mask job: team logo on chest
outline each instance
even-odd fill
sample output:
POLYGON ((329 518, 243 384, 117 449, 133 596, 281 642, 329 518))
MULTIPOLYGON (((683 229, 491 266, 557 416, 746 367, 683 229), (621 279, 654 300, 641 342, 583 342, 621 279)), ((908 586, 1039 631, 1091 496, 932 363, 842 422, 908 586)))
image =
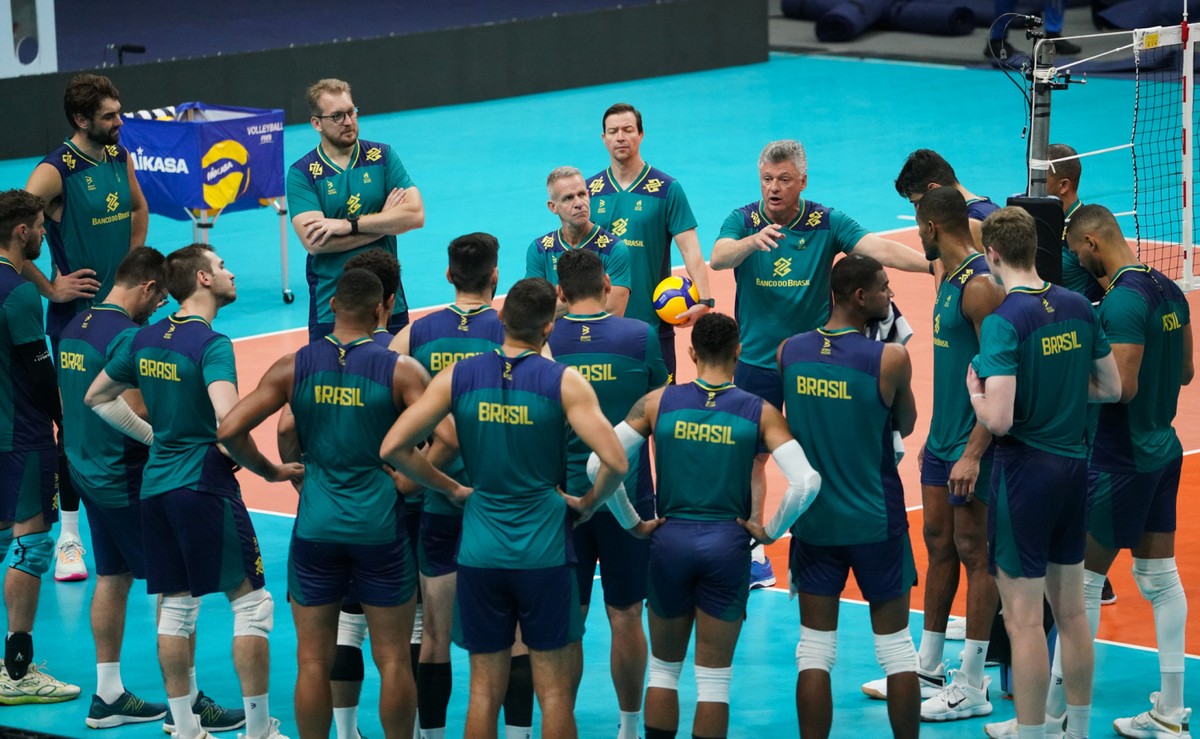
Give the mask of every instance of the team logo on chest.
POLYGON ((773 277, 781 277, 785 276, 791 272, 792 259, 789 257, 781 257, 773 263, 773 277))
POLYGON ((312 162, 309 166, 309 170, 311 174, 315 177, 320 177, 323 173, 323 166, 318 162, 312 162))
POLYGON ((643 211, 643 202, 640 198, 635 204, 634 208, 635 212, 639 212, 643 211))
POLYGON ((67 167, 72 170, 74 169, 77 161, 70 152, 62 154, 62 160, 67 167))
POLYGON ((757 229, 761 226, 762 220, 757 212, 751 212, 750 217, 752 226, 757 229))
POLYGON ((92 177, 89 175, 84 175, 86 185, 89 192, 94 192, 96 189, 92 177))
POLYGON ((936 334, 940 333, 940 313, 934 317, 934 333, 936 334))
POLYGON ((115 211, 119 206, 119 198, 117 193, 113 192, 106 196, 106 207, 109 212, 115 211))
POLYGON ((363 177, 362 182, 365 184, 372 184, 372 180, 370 176, 369 172, 363 172, 363 177))
MULTIPOLYGON (((604 188, 604 181, 602 177, 598 177, 589 183, 589 190, 592 195, 598 194, 604 188)), ((603 200, 602 202, 602 208, 603 206, 603 200)))
POLYGON ((628 219, 624 218, 618 218, 612 224, 611 229, 614 234, 619 237, 623 237, 627 231, 628 223, 628 219))
POLYGON ((347 202, 347 210, 350 215, 357 214, 361 209, 361 194, 356 193, 351 195, 347 202))
POLYGON ((337 191, 334 185, 332 180, 325 180, 327 189, 327 195, 336 195, 337 191))
POLYGON ((655 178, 646 181, 644 187, 645 191, 649 193, 657 193, 661 188, 664 183, 659 179, 655 178))
POLYGON ((958 279, 960 285, 965 285, 974 273, 973 269, 967 269, 962 273, 958 279))
POLYGON ((365 156, 367 160, 373 162, 377 161, 381 158, 382 154, 381 149, 377 147, 373 147, 368 150, 365 156))

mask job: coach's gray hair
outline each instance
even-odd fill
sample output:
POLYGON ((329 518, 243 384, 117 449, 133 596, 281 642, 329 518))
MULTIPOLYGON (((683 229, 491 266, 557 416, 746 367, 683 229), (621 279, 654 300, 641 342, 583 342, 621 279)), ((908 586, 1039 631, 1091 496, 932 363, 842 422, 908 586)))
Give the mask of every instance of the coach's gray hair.
POLYGON ((803 146, 799 141, 789 139, 773 141, 767 144, 761 152, 758 163, 760 167, 769 164, 778 164, 790 160, 801 174, 805 174, 807 165, 805 152, 803 146))
POLYGON ((575 167, 569 166, 560 166, 551 171, 548 176, 546 182, 548 193, 555 182, 559 180, 574 177, 583 178, 581 171, 575 167))

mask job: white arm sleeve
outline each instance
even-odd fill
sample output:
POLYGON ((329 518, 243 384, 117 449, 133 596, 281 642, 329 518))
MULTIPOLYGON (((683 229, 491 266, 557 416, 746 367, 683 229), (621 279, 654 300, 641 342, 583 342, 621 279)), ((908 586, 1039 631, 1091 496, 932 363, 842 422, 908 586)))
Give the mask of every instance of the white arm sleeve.
POLYGON ((622 482, 606 502, 608 509, 623 528, 628 530, 638 525, 642 520, 630 500, 622 482))
POLYGON ((799 443, 794 439, 774 449, 772 455, 789 484, 779 507, 765 529, 767 535, 773 540, 778 539, 808 508, 816 497, 821 485, 821 478, 818 472, 812 467, 799 443))
POLYGON ((130 437, 149 446, 153 441, 153 431, 150 425, 144 420, 136 415, 123 397, 118 396, 116 399, 99 404, 93 407, 94 411, 113 427, 130 437))
POLYGON ((899 431, 894 430, 892 436, 895 462, 898 466, 905 454, 905 450, 902 437, 899 431))
MULTIPOLYGON (((627 458, 633 459, 646 439, 627 423, 623 421, 614 428, 614 430, 626 453, 627 458)), ((588 459, 586 470, 589 481, 594 483, 600 468, 601 462, 597 454, 593 452, 588 459)))

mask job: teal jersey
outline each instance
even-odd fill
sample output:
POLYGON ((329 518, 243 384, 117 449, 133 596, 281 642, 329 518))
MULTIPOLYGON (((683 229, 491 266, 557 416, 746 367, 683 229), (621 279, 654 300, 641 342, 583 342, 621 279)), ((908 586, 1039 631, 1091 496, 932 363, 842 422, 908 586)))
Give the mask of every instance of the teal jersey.
MULTIPOLYGON (((68 139, 41 161, 56 168, 62 183, 62 213, 59 221, 46 220, 47 239, 50 249, 53 272, 51 278, 85 268, 93 269, 100 284, 97 296, 106 296, 112 288, 117 268, 130 249, 132 237, 132 200, 128 171, 128 151, 119 145, 105 146, 101 160, 90 159, 68 139)), ((93 299, 78 299, 65 303, 52 303, 49 308, 47 324, 49 336, 57 337, 70 318, 92 305, 93 299)))
MULTIPOLYGON (((461 359, 492 351, 500 347, 504 339, 504 330, 497 313, 490 305, 470 310, 464 310, 452 305, 442 310, 425 316, 412 323, 409 335, 409 353, 433 376, 461 359)), ((423 510, 442 515, 462 516, 462 508, 449 500, 440 492, 424 488, 422 492, 423 510)), ((464 486, 472 485, 459 455, 442 470, 464 486)))
MULTIPOLYGON (((767 369, 774 369, 776 351, 782 341, 796 333, 815 329, 827 319, 830 309, 830 272, 837 253, 849 253, 868 232, 845 213, 802 199, 799 214, 789 223, 781 226, 784 237, 772 252, 753 251, 734 270, 736 285, 735 316, 739 324, 742 344, 741 362, 767 369)), ((760 231, 771 223, 760 200, 733 211, 722 226, 719 238, 741 239, 760 231)))
MULTIPOLYGON (((333 162, 319 146, 294 163, 288 171, 286 189, 289 206, 293 213, 316 211, 330 218, 360 217, 380 212, 393 188, 405 189, 415 186, 399 157, 389 145, 359 139, 356 143, 348 165, 343 169, 333 162)), ((307 255, 307 277, 310 294, 310 328, 316 324, 332 323, 334 319, 329 303, 347 261, 357 254, 372 248, 380 248, 397 257, 397 236, 384 234, 371 243, 339 253, 307 255)), ((393 315, 408 311, 402 284, 397 292, 393 315)))
POLYGON ((610 168, 588 179, 588 188, 592 203, 592 214, 598 224, 623 240, 630 253, 631 292, 625 316, 644 321, 662 330, 670 330, 671 326, 658 318, 653 306, 653 293, 658 284, 671 274, 671 240, 679 234, 695 228, 697 223, 680 182, 665 173, 647 164, 628 188, 620 188, 610 168))
POLYGON ((143 477, 141 497, 145 499, 181 488, 233 497, 241 496, 231 472, 232 463, 216 449, 216 418, 207 387, 214 382, 227 381, 236 384, 236 367, 231 340, 213 330, 208 322, 201 317, 172 315, 137 332, 127 351, 111 357, 105 369, 112 379, 141 389, 155 436, 143 477))
POLYGON ((979 339, 974 325, 963 311, 962 298, 967 285, 974 279, 990 279, 990 271, 983 254, 973 252, 956 269, 944 275, 939 286, 933 315, 934 373, 933 411, 926 447, 929 452, 945 461, 957 461, 961 456, 977 420, 964 384, 969 362, 979 353, 979 339))
POLYGON ((905 533, 908 527, 902 487, 896 467, 892 438, 892 411, 880 396, 881 363, 885 345, 868 338, 853 329, 830 331, 820 329, 795 336, 782 345, 780 364, 788 426, 822 479, 821 492, 807 512, 794 525, 792 534, 805 543, 828 546, 876 543, 905 533))
POLYGON ((65 453, 71 464, 71 477, 76 489, 98 506, 111 508, 128 506, 139 497, 143 469, 148 455, 148 447, 114 428, 84 403, 84 399, 90 386, 113 357, 127 353, 138 326, 120 306, 102 303, 80 314, 67 325, 59 339, 58 378, 64 413, 63 436, 65 453))
POLYGON ((556 490, 561 481, 564 459, 566 418, 561 403, 561 382, 565 367, 532 352, 509 358, 499 350, 461 360, 454 366, 452 378, 452 407, 463 459, 475 489, 465 504, 458 563, 472 568, 533 569, 570 564, 568 545, 569 526, 566 505, 556 490))
POLYGON ((1085 298, 1062 287, 1045 284, 1039 289, 1019 287, 1011 290, 1002 304, 984 320, 979 354, 972 362, 979 377, 1016 376, 1016 394, 1010 435, 1029 446, 1066 457, 1087 458, 1086 430, 1088 385, 1093 361, 1109 354, 1111 350, 1090 303, 1085 298))
POLYGON ((1158 271, 1140 264, 1123 267, 1115 273, 1099 307, 1099 321, 1110 343, 1140 345, 1143 353, 1138 374, 1138 392, 1129 403, 1110 403, 1101 406, 1091 467, 1103 471, 1144 473, 1160 469, 1182 454, 1182 446, 1172 424, 1176 413, 1182 378, 1184 328, 1190 325, 1190 306, 1178 285, 1158 271))
POLYGON ((758 448, 763 400, 728 383, 713 386, 698 380, 686 385, 672 385, 665 388, 660 399, 653 432, 658 492, 658 516, 703 521, 728 521, 738 518, 747 519, 751 511, 750 474, 758 448))
POLYGON ((28 377, 25 363, 19 360, 14 351, 16 347, 37 342, 45 348, 45 333, 43 329, 41 297, 33 284, 22 277, 13 263, 4 257, 0 257, 0 364, 5 370, 0 376, 0 452, 54 448, 53 423, 30 392, 32 383, 28 377))
MULTIPOLYGON (((632 406, 650 390, 666 384, 667 372, 657 335, 651 327, 641 321, 601 313, 592 315, 569 314, 557 320, 549 339, 551 351, 556 361, 576 368, 595 390, 602 411, 609 422, 615 426, 624 420, 632 406)), ((572 430, 567 432, 567 452, 566 492, 579 497, 585 494, 593 487, 586 474, 586 463, 592 451, 572 430)), ((633 460, 624 481, 626 492, 632 501, 652 506, 653 485, 648 464, 648 451, 643 444, 643 453, 633 460)))
POLYGON ((580 245, 570 246, 563 240, 561 229, 546 234, 532 241, 527 250, 526 277, 540 277, 554 285, 558 284, 556 267, 558 259, 569 250, 582 249, 598 254, 613 286, 631 288, 629 251, 620 239, 596 225, 580 245))
POLYGON ((394 372, 399 356, 368 337, 343 345, 330 335, 301 348, 295 355, 291 405, 306 471, 295 526, 295 534, 304 540, 366 544, 383 544, 396 541, 400 530, 397 514, 398 498, 394 483, 384 469, 378 452, 385 436, 400 414, 393 397, 394 372))

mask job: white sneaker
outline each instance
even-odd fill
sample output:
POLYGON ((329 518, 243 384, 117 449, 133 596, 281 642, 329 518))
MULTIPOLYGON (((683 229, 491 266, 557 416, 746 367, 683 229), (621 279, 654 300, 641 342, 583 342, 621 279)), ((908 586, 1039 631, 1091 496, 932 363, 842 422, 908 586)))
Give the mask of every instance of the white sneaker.
POLYGON ((85 551, 78 536, 68 533, 64 533, 59 536, 56 549, 55 572, 55 581, 80 581, 88 578, 88 570, 83 558, 85 551))
POLYGON ((948 620, 945 632, 945 639, 949 641, 963 641, 966 637, 966 617, 952 617, 948 620))
POLYGON ((16 705, 34 703, 53 703, 76 699, 81 693, 79 686, 69 684, 61 681, 42 671, 38 665, 32 663, 23 677, 18 680, 11 678, 3 667, 0 667, 0 705, 16 705))
POLYGON ((237 734, 238 739, 289 739, 280 733, 280 720, 276 718, 271 718, 269 723, 268 730, 265 736, 260 738, 254 738, 242 733, 237 734))
MULTIPOLYGON (((1018 735, 1018 721, 1015 717, 1006 721, 986 724, 984 728, 987 736, 996 739, 1015 739, 1018 735)), ((1060 717, 1046 716, 1046 739, 1062 739, 1065 734, 1066 716, 1060 717)))
POLYGON ((1190 738, 1189 723, 1191 709, 1181 709, 1175 717, 1170 718, 1159 712, 1157 704, 1159 693, 1155 692, 1150 695, 1152 709, 1131 718, 1119 718, 1113 721, 1114 731, 1122 736, 1138 739, 1155 739, 1162 737, 1190 738))
MULTIPOLYGON (((925 700, 933 697, 945 687, 945 663, 940 663, 935 670, 928 672, 918 667, 917 673, 920 686, 921 699, 925 700)), ((885 677, 865 683, 861 686, 862 693, 873 699, 887 700, 887 678, 885 677)))
POLYGON ((988 689, 991 679, 985 675, 982 688, 976 688, 970 685, 965 674, 959 670, 951 670, 948 674, 951 678, 947 685, 934 696, 922 702, 921 709, 921 721, 947 721, 988 715, 994 710, 989 698, 988 689))

